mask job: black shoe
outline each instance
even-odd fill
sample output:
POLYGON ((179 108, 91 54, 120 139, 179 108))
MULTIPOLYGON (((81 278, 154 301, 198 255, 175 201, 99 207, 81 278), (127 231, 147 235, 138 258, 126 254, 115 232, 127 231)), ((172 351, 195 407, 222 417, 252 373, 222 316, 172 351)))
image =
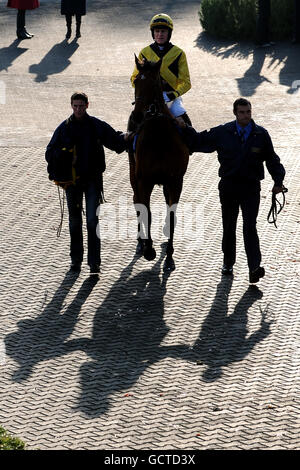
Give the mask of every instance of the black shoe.
POLYGON ((68 28, 67 30, 66 37, 65 35, 66 39, 70 39, 72 31, 71 32, 71 28, 68 28))
POLYGON ((29 32, 25 29, 27 28, 24 28, 24 31, 26 35, 30 38, 34 37, 34 35, 30 33, 27 33, 29 32))
POLYGON ((76 38, 80 38, 81 36, 80 27, 77 26, 76 31, 76 38))
POLYGON ((260 278, 264 277, 265 273, 265 271, 263 267, 258 267, 258 268, 252 271, 249 271, 249 282, 252 283, 256 283, 258 282, 260 278))
POLYGON ((96 264, 92 264, 94 265, 90 265, 90 273, 91 275, 100 273, 100 265, 96 264))
POLYGON ((21 40, 26 39, 31 39, 32 37, 33 36, 28 34, 24 28, 23 30, 17 31, 17 38, 21 40))
POLYGON ((73 262, 70 267, 70 271, 75 272, 80 272, 81 268, 81 263, 77 262, 73 262))
POLYGON ((224 264, 222 268, 222 274, 225 275, 233 275, 233 267, 229 265, 224 264))

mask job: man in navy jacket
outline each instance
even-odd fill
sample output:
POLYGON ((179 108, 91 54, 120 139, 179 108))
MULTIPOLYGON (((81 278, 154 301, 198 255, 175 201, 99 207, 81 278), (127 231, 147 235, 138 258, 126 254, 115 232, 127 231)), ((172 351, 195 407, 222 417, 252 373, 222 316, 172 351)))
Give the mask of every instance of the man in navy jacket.
POLYGON ((59 175, 63 174, 68 168, 64 161, 69 162, 69 155, 73 156, 69 169, 72 181, 65 184, 69 216, 71 271, 80 271, 83 257, 82 210, 83 195, 85 195, 88 239, 88 263, 92 275, 100 272, 100 239, 96 233, 98 222, 97 209, 102 197, 103 186, 102 181, 102 174, 105 170, 104 146, 118 153, 122 152, 128 148, 127 142, 128 136, 116 131, 107 123, 87 114, 88 98, 84 93, 74 93, 71 98, 71 105, 74 113, 56 129, 46 149, 46 158, 48 165, 49 180, 59 181, 57 163, 59 161, 59 175))
POLYGON ((234 264, 236 260, 236 225, 240 206, 243 218, 243 235, 249 270, 249 283, 256 283, 265 273, 264 268, 260 266, 261 260, 261 255, 258 236, 256 228, 256 221, 258 213, 260 200, 260 182, 264 177, 264 162, 274 182, 273 193, 280 193, 283 189, 283 181, 285 174, 284 168, 274 150, 272 142, 267 130, 255 123, 251 116, 251 103, 247 100, 240 98, 234 102, 233 112, 236 117, 235 121, 198 133, 192 127, 185 127, 184 132, 189 141, 190 151, 209 152, 217 151, 220 165, 219 172, 220 179, 219 186, 219 193, 222 210, 223 230, 222 248, 224 255, 224 264, 222 270, 222 274, 232 274, 234 264))

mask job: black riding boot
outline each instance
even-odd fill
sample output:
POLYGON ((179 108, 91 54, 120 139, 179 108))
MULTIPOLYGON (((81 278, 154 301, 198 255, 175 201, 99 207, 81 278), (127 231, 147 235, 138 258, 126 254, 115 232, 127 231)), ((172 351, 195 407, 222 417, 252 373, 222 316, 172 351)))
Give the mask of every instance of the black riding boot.
POLYGON ((25 24, 25 14, 26 10, 24 10, 18 9, 17 16, 17 35, 18 39, 31 39, 33 36, 26 31, 25 24))
POLYGON ((71 37, 72 29, 71 30, 72 22, 72 15, 65 15, 66 19, 67 31, 66 35, 66 39, 69 39, 71 37))
POLYGON ((76 15, 76 38, 80 38, 81 36, 80 28, 81 26, 81 15, 76 15))
POLYGON ((180 116, 184 121, 187 124, 191 126, 192 126, 191 120, 190 119, 187 113, 184 113, 184 114, 180 116))
MULTIPOLYGON (((188 134, 185 133, 183 129, 182 137, 183 135, 183 139, 189 150, 189 154, 192 155, 193 151, 192 149, 192 145, 190 140, 188 134)), ((192 123, 187 113, 185 113, 179 117, 183 119, 183 120, 188 126, 192 127, 192 123)))

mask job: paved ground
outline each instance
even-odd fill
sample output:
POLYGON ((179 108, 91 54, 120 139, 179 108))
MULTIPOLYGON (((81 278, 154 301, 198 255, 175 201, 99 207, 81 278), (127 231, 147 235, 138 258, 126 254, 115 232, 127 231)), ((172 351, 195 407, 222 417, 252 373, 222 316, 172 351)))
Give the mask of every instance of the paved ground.
MULTIPOLYGON (((88 15, 83 19, 82 39, 66 42, 64 19, 59 15, 59 1, 42 1, 41 9, 27 14, 28 29, 36 35, 31 41, 15 41, 15 12, 0 4, 0 116, 1 220, 0 425, 27 442, 29 449, 300 449, 299 410, 300 325, 299 319, 300 241, 299 164, 300 142, 300 94, 295 93, 293 82, 300 79, 300 47, 281 42, 272 49, 258 50, 251 44, 235 44, 209 39, 201 31, 197 13, 199 0, 176 1, 105 0, 88 2, 88 15), (54 129, 69 113, 69 97, 74 90, 83 88, 90 96, 90 113, 106 120, 118 129, 125 129, 133 95, 129 80, 133 64, 133 54, 149 41, 148 22, 152 14, 161 11, 169 13, 175 21, 174 42, 186 49, 193 87, 183 99, 196 128, 203 129, 232 119, 232 100, 241 95, 252 99, 255 120, 269 129, 277 151, 287 169, 288 203, 280 217, 278 230, 266 223, 272 182, 268 174, 263 184, 259 227, 266 276, 256 288, 249 288, 240 224, 237 262, 234 280, 221 278, 221 230, 217 186, 217 163, 215 155, 194 154, 190 162, 182 197, 182 207, 203 210, 203 224, 197 226, 201 233, 177 234, 175 256, 177 268, 170 276, 164 276, 161 267, 165 240, 158 229, 155 239, 158 257, 150 263, 136 257, 134 235, 103 239, 103 269, 98 283, 90 281, 86 266, 77 278, 68 275, 68 229, 65 219, 61 238, 55 238, 60 215, 56 190, 47 178, 43 152, 54 129)), ((126 153, 118 156, 108 151, 105 188, 108 205, 102 208, 101 222, 103 231, 109 226, 109 208, 113 205, 120 219, 127 205, 130 213, 131 200, 126 153)), ((160 188, 153 193, 153 203, 163 201, 160 188)))

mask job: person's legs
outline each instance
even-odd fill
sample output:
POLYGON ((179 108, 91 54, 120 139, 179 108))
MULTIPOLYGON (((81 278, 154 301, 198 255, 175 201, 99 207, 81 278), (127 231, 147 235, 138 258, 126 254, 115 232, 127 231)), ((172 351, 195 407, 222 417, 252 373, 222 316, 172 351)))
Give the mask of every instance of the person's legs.
POLYGON ((259 239, 256 227, 256 222, 258 214, 260 201, 260 189, 252 189, 246 187, 243 196, 241 200, 241 207, 243 219, 243 232, 245 249, 247 257, 249 269, 251 272, 255 270, 260 266, 261 260, 261 255, 260 248, 259 239))
POLYGON ((69 15, 65 15, 67 28, 66 39, 69 39, 71 37, 72 29, 71 30, 72 24, 72 15, 68 14, 69 15))
POLYGON ((222 215, 223 232, 222 243, 222 249, 224 256, 224 265, 230 269, 235 264, 236 258, 236 229, 237 221, 239 210, 239 201, 238 197, 236 193, 232 191, 228 191, 228 188, 223 188, 221 183, 219 186, 219 192, 221 205, 222 215))
POLYGON ((26 31, 25 24, 25 16, 26 10, 24 10, 18 9, 17 14, 17 35, 18 39, 31 39, 33 36, 26 31))
POLYGON ((25 23, 25 10, 18 9, 17 14, 17 35, 24 31, 25 23))
POLYGON ((66 189, 66 193, 69 215, 70 248, 70 252, 71 260, 72 264, 80 265, 83 259, 83 253, 84 251, 83 246, 82 223, 82 211, 83 189, 78 185, 70 186, 66 189))
POLYGON ((78 15, 77 13, 76 18, 76 36, 77 38, 81 37, 81 30, 80 32, 81 24, 81 15, 78 15))

